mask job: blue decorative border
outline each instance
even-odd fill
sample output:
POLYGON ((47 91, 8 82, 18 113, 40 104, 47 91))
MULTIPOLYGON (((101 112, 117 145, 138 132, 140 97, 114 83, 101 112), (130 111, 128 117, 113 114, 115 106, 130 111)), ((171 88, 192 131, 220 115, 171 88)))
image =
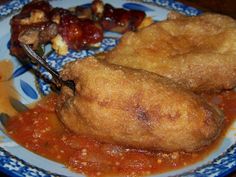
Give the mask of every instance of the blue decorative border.
POLYGON ((204 177, 212 175, 216 177, 222 177, 227 175, 236 170, 236 144, 234 144, 225 151, 227 152, 225 152, 212 161, 207 164, 188 172, 181 174, 182 177, 192 176, 203 177, 204 177))
POLYGON ((23 160, 18 158, 19 157, 14 156, 1 147, 0 148, 0 170, 4 172, 6 174, 15 177, 29 176, 32 177, 66 177, 61 175, 54 173, 52 173, 43 169, 31 165, 23 160))
MULTIPOLYGON (((66 177, 55 173, 52 173, 43 169, 33 166, 17 157, 12 155, 8 152, 2 148, 0 146, 0 170, 11 176, 15 176, 20 177, 28 175, 32 177, 46 177, 44 176, 51 177, 66 177)), ((220 176, 222 177, 227 175, 233 171, 236 170, 236 143, 229 148, 228 148, 226 152, 221 155, 208 164, 202 166, 192 171, 187 172, 177 176, 187 177, 191 176, 204 177, 212 175, 216 176, 214 177, 220 176)))
MULTIPOLYGON (((137 0, 144 3, 150 3, 158 5, 169 9, 178 11, 190 16, 197 15, 203 12, 193 7, 187 6, 180 2, 172 0, 137 0)), ((32 0, 11 0, 5 4, 0 6, 0 17, 8 15, 15 11, 20 9, 26 4, 30 2, 32 0)))
POLYGON ((29 2, 31 1, 29 0, 13 0, 11 1, 10 1, 5 4, 0 6, 0 16, 5 16, 10 14, 14 11, 21 9, 23 6, 29 2))
MULTIPOLYGON (((191 171, 181 174, 181 176, 211 176, 209 175, 218 176, 225 176, 236 169, 236 143, 229 148, 221 155, 208 164, 202 166, 191 171)), ((11 176, 47 176, 51 177, 58 176, 63 176, 58 174, 52 173, 43 169, 33 166, 17 157, 12 155, 4 149, 0 147, 0 170, 11 176)), ((140 0, 140 2, 149 3, 153 5, 156 5, 181 12, 187 15, 197 15, 201 13, 201 11, 191 7, 185 5, 179 2, 172 0, 140 0)), ((20 9, 20 8, 31 0, 13 0, 4 5, 0 6, 0 18, 10 14, 16 10, 20 9)), ((18 70, 18 72, 14 74, 17 76, 25 72, 24 68, 23 70, 18 70)))
POLYGON ((143 2, 149 3, 153 3, 160 6, 165 7, 171 10, 175 10, 179 12, 181 12, 187 15, 192 16, 197 15, 203 12, 201 11, 200 10, 193 7, 188 6, 180 2, 173 0, 143 0, 143 2))

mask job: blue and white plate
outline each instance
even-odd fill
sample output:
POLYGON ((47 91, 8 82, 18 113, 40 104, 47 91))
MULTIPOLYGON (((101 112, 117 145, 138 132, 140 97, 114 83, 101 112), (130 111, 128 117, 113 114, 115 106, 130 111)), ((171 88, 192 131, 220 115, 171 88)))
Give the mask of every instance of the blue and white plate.
MULTIPOLYGON (((29 71, 31 66, 29 65, 22 66, 18 61, 18 60, 9 54, 9 49, 10 29, 9 22, 13 14, 19 10, 23 5, 29 2, 29 0, 13 0, 3 6, 0 6, 0 24, 1 28, 0 33, 0 61, 6 59, 12 61, 14 65, 14 71, 11 78, 14 83, 14 87, 20 96, 19 101, 25 104, 30 104, 40 99, 43 94, 49 93, 50 87, 44 81, 37 78, 31 73, 29 71), (37 88, 35 83, 39 83, 37 88)), ((63 165, 49 160, 31 152, 17 144, 4 133, 4 129, 1 127, 0 134, 0 170, 1 170, 12 176, 38 176, 82 176, 82 175, 71 172, 63 165)), ((224 176, 236 169, 236 122, 234 122, 233 126, 228 132, 220 146, 211 154, 201 161, 193 165, 177 170, 155 176, 224 176)), ((106 1, 117 7, 121 7, 129 9, 139 9, 146 12, 148 16, 152 16, 157 21, 164 20, 166 17, 169 10, 175 10, 190 15, 197 15, 202 12, 194 8, 190 7, 173 0, 155 0, 135 1, 115 0, 111 1, 106 1)), ((49 56, 48 60, 52 67, 58 70, 67 62, 99 52, 113 48, 117 43, 116 39, 109 37, 115 34, 109 33, 102 43, 102 47, 96 51, 92 50, 86 50, 79 52, 71 51, 67 56, 59 57, 54 53, 49 56)), ((91 2, 87 0, 53 0, 49 2, 54 6, 68 8, 77 5, 87 4, 91 2)), ((50 78, 50 75, 45 71, 42 68, 41 71, 45 76, 50 78)))

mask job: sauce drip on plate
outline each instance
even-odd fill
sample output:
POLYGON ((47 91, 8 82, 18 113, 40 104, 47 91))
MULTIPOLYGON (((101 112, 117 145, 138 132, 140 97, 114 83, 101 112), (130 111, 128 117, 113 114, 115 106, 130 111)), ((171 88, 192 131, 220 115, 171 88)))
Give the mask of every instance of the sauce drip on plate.
POLYGON ((6 113, 9 115, 13 115, 16 113, 15 109, 11 106, 10 102, 10 98, 17 98, 17 91, 14 89, 12 80, 10 78, 12 74, 13 68, 13 64, 8 60, 4 60, 0 61, 0 113, 6 113))
POLYGON ((211 145, 199 152, 193 153, 177 152, 171 153, 157 152, 153 152, 127 148, 115 145, 107 144, 102 143, 87 137, 75 135, 63 126, 56 116, 55 111, 57 96, 53 94, 49 95, 38 103, 37 106, 28 111, 13 117, 9 120, 6 127, 10 136, 19 143, 30 150, 50 159, 63 163, 71 170, 91 176, 139 176, 160 173, 181 168, 188 165, 192 164, 201 160, 217 148, 225 134, 226 131, 236 117, 236 93, 232 91, 217 95, 203 95, 208 99, 215 104, 222 108, 226 116, 225 127, 219 138, 211 145))

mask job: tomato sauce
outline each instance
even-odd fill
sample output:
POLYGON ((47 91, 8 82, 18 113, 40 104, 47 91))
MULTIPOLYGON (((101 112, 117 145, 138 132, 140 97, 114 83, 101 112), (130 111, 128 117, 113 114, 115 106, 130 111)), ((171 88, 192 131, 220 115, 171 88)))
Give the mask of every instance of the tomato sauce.
POLYGON ((216 141, 206 148, 199 152, 193 153, 178 152, 170 153, 145 151, 143 150, 131 149, 115 145, 102 143, 90 138, 73 134, 72 132, 65 128, 57 118, 55 112, 55 108, 57 96, 53 93, 42 100, 33 108, 28 111, 13 117, 7 122, 7 129, 10 136, 21 145, 34 152, 50 159, 63 163, 71 170, 90 176, 141 176, 165 172, 181 168, 201 160, 214 150, 219 145, 224 134, 236 117, 236 93, 232 91, 217 95, 205 95, 206 98, 223 109, 226 117, 225 123, 225 127, 220 137, 216 141))

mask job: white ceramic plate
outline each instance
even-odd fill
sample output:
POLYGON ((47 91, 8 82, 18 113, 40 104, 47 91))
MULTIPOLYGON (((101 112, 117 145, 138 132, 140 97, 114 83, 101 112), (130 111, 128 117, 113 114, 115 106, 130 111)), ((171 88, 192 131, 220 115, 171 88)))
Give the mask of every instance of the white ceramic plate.
MULTIPOLYGON (((12 176, 75 176, 82 176, 82 175, 74 173, 68 170, 64 165, 51 161, 33 153, 22 147, 17 144, 4 133, 4 128, 1 128, 0 135, 1 139, 0 144, 0 170, 12 176)), ((20 96, 19 102, 20 101, 24 104, 29 104, 40 99, 40 92, 46 95, 49 91, 49 86, 42 80, 38 79, 28 71, 29 66, 22 66, 17 60, 17 59, 9 54, 9 49, 10 29, 9 22, 11 15, 30 0, 14 0, 4 6, 0 6, 0 60, 7 59, 11 60, 14 65, 14 71, 12 77, 15 87, 20 96), (35 78, 39 82, 39 90, 36 89, 35 84, 35 78)), ((233 128, 228 132, 220 146, 211 154, 201 161, 195 164, 182 169, 162 174, 155 176, 225 176, 236 168, 236 122, 234 122, 233 128)), ((157 21, 165 19, 170 8, 189 15, 196 15, 202 13, 196 9, 172 0, 146 0, 145 2, 139 1, 134 2, 122 0, 104 1, 118 7, 122 7, 130 9, 137 9, 144 10, 148 16, 152 16, 157 21)), ((60 70, 61 66, 68 62, 78 58, 94 54, 94 52, 97 52, 110 49, 116 45, 116 40, 109 38, 105 38, 101 48, 97 51, 82 51, 78 53, 71 50, 67 56, 58 58, 56 54, 51 54, 48 60, 52 67, 60 70)), ((55 0, 49 2, 54 6, 66 8, 78 5, 91 3, 87 0, 55 0)), ((46 76, 51 77, 48 73, 42 69, 41 70, 46 76)), ((108 33, 107 36, 115 35, 108 33)))

